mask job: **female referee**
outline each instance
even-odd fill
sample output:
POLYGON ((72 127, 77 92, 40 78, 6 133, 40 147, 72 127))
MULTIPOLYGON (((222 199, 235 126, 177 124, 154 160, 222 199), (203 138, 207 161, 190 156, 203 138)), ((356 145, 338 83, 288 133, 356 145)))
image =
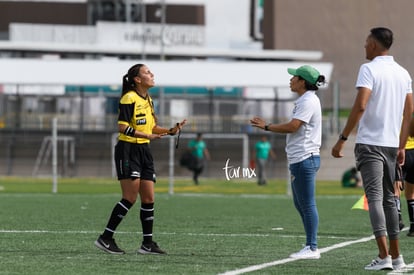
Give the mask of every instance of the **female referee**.
POLYGON ((115 148, 115 164, 122 191, 122 198, 114 207, 104 231, 95 242, 96 246, 107 253, 116 254, 124 254, 125 252, 117 246, 113 237, 116 229, 136 201, 139 193, 141 202, 140 214, 143 236, 143 241, 138 253, 143 254, 167 254, 152 240, 154 213, 154 184, 156 180, 153 159, 149 145, 150 141, 161 138, 166 135, 175 135, 185 125, 186 119, 177 124, 171 129, 163 128, 157 125, 157 119, 154 113, 153 103, 148 91, 154 84, 154 75, 145 64, 136 64, 131 67, 123 77, 122 94, 119 104, 118 128, 119 132, 118 142, 115 148))

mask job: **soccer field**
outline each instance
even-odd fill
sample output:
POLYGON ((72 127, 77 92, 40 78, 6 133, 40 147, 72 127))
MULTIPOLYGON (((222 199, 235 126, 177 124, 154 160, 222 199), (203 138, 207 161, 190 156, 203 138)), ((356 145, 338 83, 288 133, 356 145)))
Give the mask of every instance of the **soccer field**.
MULTIPOLYGON (((93 243, 104 228, 109 214, 120 195, 113 192, 73 192, 53 194, 43 192, 0 192, 0 231, 1 237, 0 274, 218 274, 228 272, 232 274, 242 274, 248 271, 252 274, 362 274, 367 272, 362 268, 376 256, 377 250, 372 238, 367 211, 350 209, 360 196, 354 195, 318 195, 317 200, 320 215, 319 244, 322 254, 320 260, 292 260, 287 257, 302 248, 305 238, 302 226, 290 196, 279 194, 224 194, 200 192, 186 192, 169 195, 165 192, 158 192, 156 196, 154 239, 169 254, 164 256, 140 255, 135 254, 141 242, 139 215, 137 204, 133 207, 120 226, 115 236, 119 246, 127 251, 125 255, 109 255, 97 249, 93 243)), ((414 262, 413 240, 403 232, 401 236, 401 249, 407 264, 414 262)), ((404 220, 407 225, 406 211, 404 203, 404 220)))

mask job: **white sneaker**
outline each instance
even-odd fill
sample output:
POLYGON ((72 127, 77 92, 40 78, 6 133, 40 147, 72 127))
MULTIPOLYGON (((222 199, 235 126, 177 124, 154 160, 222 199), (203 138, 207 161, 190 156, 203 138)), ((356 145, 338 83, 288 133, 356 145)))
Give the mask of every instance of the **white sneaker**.
POLYGON ((319 259, 320 257, 320 253, 318 249, 314 250, 315 251, 311 250, 310 246, 305 246, 303 249, 296 253, 291 254, 290 257, 290 258, 301 259, 319 259))
POLYGON ((372 261, 369 265, 365 266, 365 270, 376 270, 393 269, 392 260, 391 256, 389 255, 382 259, 379 257, 378 257, 372 261))
POLYGON ((400 270, 406 267, 406 264, 405 263, 402 255, 398 255, 400 256, 395 259, 392 259, 392 265, 394 270, 400 270))

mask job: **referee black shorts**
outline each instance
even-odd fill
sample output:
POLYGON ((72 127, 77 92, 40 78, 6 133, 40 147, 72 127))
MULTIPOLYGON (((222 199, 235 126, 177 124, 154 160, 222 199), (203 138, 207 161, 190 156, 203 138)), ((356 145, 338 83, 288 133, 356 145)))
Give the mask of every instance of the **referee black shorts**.
POLYGON ((117 174, 118 180, 127 179, 134 179, 139 178, 143 180, 150 180, 155 182, 156 180, 153 158, 151 153, 150 148, 148 143, 143 144, 131 143, 123 141, 118 141, 115 147, 115 163, 117 174))

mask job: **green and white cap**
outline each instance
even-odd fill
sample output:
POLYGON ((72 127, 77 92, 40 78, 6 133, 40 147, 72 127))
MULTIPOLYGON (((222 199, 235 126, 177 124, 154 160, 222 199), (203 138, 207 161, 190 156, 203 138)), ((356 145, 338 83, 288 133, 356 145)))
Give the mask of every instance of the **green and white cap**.
POLYGON ((318 79, 320 75, 319 71, 312 67, 308 65, 304 65, 296 69, 290 68, 287 69, 288 73, 294 76, 299 76, 307 81, 312 84, 316 84, 318 79))

